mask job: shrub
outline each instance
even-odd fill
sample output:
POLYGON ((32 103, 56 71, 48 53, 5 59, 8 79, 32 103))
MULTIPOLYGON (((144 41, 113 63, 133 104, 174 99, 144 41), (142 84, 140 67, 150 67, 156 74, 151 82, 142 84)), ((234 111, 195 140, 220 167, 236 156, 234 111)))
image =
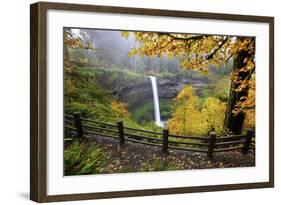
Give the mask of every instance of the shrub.
POLYGON ((177 96, 174 101, 174 112, 172 118, 168 122, 168 126, 171 133, 187 135, 208 135, 213 128, 219 134, 223 132, 223 126, 226 107, 226 104, 215 97, 209 97, 204 100, 202 109, 200 105, 200 100, 198 96, 196 96, 194 91, 191 86, 185 86, 183 90, 177 96))
POLYGON ((74 141, 69 147, 65 149, 64 154, 64 171, 65 175, 76 175, 93 174, 102 173, 105 167, 108 163, 105 155, 102 151, 102 150, 92 145, 88 145, 74 141))

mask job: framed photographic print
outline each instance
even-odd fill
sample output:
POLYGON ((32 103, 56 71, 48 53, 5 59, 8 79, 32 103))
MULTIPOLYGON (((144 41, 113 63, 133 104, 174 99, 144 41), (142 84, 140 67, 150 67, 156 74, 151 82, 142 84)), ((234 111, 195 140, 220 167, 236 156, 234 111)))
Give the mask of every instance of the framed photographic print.
POLYGON ((274 17, 210 13, 87 5, 39 2, 31 5, 30 31, 31 93, 31 108, 30 193, 31 201, 44 202, 154 195, 244 189, 274 187, 274 17))

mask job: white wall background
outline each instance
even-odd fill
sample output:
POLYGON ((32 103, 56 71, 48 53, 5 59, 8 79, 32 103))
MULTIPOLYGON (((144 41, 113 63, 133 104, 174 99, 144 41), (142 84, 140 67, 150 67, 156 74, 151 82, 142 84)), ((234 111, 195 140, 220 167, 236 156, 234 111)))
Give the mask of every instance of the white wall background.
MULTIPOLYGON (((1 96, 0 105, 0 180, 0 204, 30 204, 34 203, 28 200, 29 196, 29 4, 36 1, 17 0, 1 1, 0 14, 1 31, 0 36, 0 89, 1 96)), ((67 2, 136 7, 141 7, 165 9, 199 11, 245 14, 256 15, 264 15, 275 16, 275 76, 276 81, 275 88, 277 91, 281 82, 278 78, 280 75, 280 43, 279 36, 281 36, 281 17, 279 1, 275 0, 235 0, 231 1, 227 0, 152 0, 104 0, 100 1, 96 0, 76 0, 72 1, 60 0, 62 2, 67 2)), ((119 204, 145 204, 149 203, 158 204, 214 204, 218 205, 223 204, 234 205, 241 204, 276 204, 281 194, 280 164, 279 157, 281 153, 280 140, 280 129, 277 128, 280 121, 281 111, 280 107, 275 107, 275 119, 276 125, 275 136, 276 158, 275 162, 276 168, 276 187, 272 189, 246 190, 189 194, 118 199, 109 199, 92 201, 64 202, 59 204, 90 204, 94 203, 98 205, 119 204)), ((280 92, 275 92, 275 105, 280 104, 280 92)))

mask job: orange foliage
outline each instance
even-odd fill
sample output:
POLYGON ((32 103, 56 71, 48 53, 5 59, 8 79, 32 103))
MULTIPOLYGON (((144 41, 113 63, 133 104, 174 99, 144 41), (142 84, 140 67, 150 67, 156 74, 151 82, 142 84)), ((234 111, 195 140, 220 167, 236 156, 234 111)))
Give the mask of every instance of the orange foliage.
POLYGON ((134 35, 136 41, 141 42, 141 46, 133 48, 129 53, 129 55, 145 55, 149 57, 156 56, 160 57, 165 54, 169 57, 176 57, 180 59, 180 64, 183 69, 189 69, 198 70, 207 74, 210 65, 224 64, 230 59, 236 57, 240 51, 245 51, 252 57, 243 59, 244 66, 238 69, 238 71, 233 73, 232 82, 237 85, 235 91, 240 93, 246 89, 250 90, 249 94, 242 99, 236 104, 236 108, 232 111, 236 114, 240 112, 245 112, 250 109, 254 109, 255 103, 254 96, 255 98, 254 84, 255 62, 255 42, 254 38, 248 37, 221 36, 213 35, 204 35, 164 33, 144 32, 122 32, 122 35, 127 39, 131 33, 134 35), (247 73, 248 76, 241 78, 240 72, 247 73))
POLYGON ((218 133, 223 133, 224 116, 226 109, 226 104, 220 101, 218 98, 212 97, 207 98, 201 108, 199 97, 195 95, 194 89, 190 86, 185 86, 182 90, 177 96, 174 100, 174 112, 172 118, 168 121, 167 125, 171 133, 177 134, 190 135, 207 135, 210 131, 214 129, 218 133))
POLYGON ((112 115, 115 115, 116 118, 124 118, 129 117, 129 113, 124 103, 118 102, 114 100, 111 103, 111 108, 113 112, 112 115))

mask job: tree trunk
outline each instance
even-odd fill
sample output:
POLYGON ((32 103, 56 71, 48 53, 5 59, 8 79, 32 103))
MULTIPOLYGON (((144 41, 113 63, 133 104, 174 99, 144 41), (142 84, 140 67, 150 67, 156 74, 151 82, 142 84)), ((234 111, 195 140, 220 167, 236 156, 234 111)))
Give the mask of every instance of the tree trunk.
MULTIPOLYGON (((235 91, 235 89, 239 87, 240 83, 232 80, 231 84, 230 89, 229 99, 227 109, 226 111, 224 124, 227 129, 235 134, 240 134, 242 131, 243 126, 244 122, 245 114, 244 112, 239 112, 236 116, 233 112, 233 111, 236 105, 241 99, 241 97, 247 97, 248 93, 248 87, 244 88, 243 90, 239 92, 235 91)), ((238 52, 234 58, 233 67, 233 73, 238 72, 239 72, 238 76, 240 80, 244 81, 242 80, 250 79, 251 72, 242 72, 239 70, 246 66, 245 58, 249 59, 254 57, 254 53, 249 53, 247 49, 238 52)), ((237 41, 243 41, 244 39, 245 38, 239 37, 238 36, 237 41)), ((250 42, 253 43, 255 42, 250 42)))

